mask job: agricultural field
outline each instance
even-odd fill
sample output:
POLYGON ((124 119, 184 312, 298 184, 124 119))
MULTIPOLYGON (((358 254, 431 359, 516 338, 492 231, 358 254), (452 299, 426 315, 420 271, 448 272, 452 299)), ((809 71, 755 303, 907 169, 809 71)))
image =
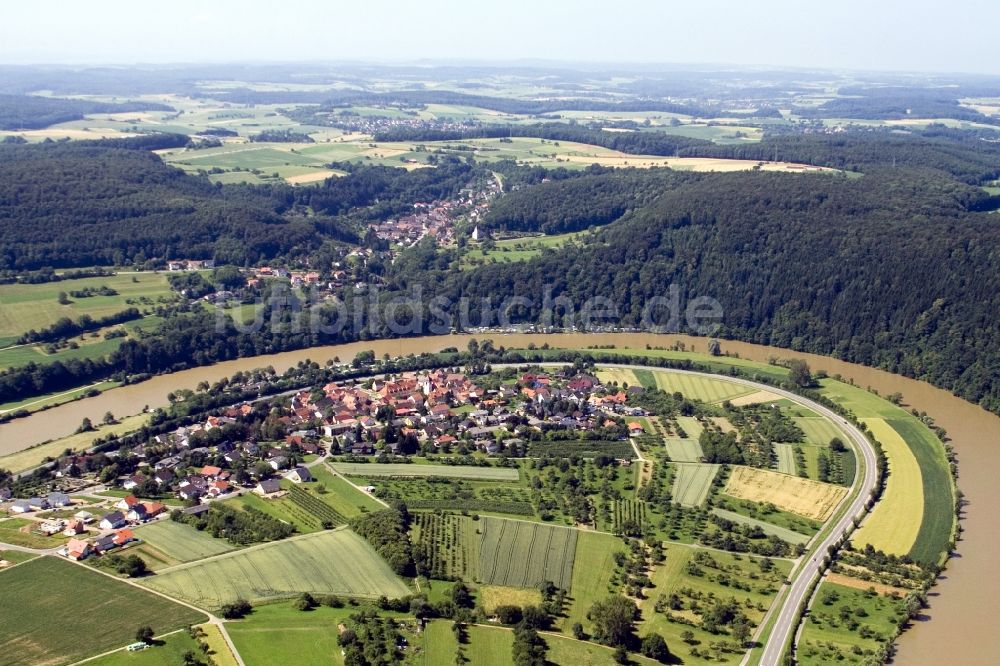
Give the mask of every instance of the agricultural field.
POLYGON ((826 521, 849 492, 847 488, 762 469, 740 466, 733 467, 725 488, 726 493, 736 498, 765 503, 770 503, 783 510, 808 518, 821 521, 826 521))
POLYGON ((453 509, 481 513, 499 513, 522 516, 535 516, 535 509, 532 503, 532 493, 522 482, 518 485, 502 482, 470 481, 462 479, 451 479, 446 483, 434 482, 428 477, 384 478, 354 478, 361 485, 374 485, 379 496, 386 499, 404 499, 410 509, 421 510, 453 509))
POLYGON ((730 402, 735 406, 744 406, 765 403, 772 403, 782 399, 779 396, 769 391, 759 390, 751 393, 734 398, 730 402))
POLYGON ((143 580, 143 585, 205 608, 215 608, 240 598, 254 602, 293 596, 304 591, 321 594, 336 594, 354 597, 374 598, 383 595, 393 598, 408 595, 409 590, 387 565, 361 537, 344 528, 261 545, 173 568, 143 580))
POLYGON ((608 456, 618 459, 635 459, 635 452, 631 444, 627 441, 569 440, 557 441, 529 441, 527 455, 531 457, 540 457, 546 455, 561 457, 567 457, 576 456, 584 458, 592 458, 602 455, 608 456))
POLYGON ((588 232, 573 232, 564 234, 545 236, 528 236, 495 241, 493 249, 479 248, 471 248, 462 255, 459 268, 464 271, 485 264, 506 263, 514 263, 527 260, 541 254, 545 248, 558 248, 578 238, 584 237, 588 232))
MULTIPOLYGON (((13 344, 17 337, 32 329, 42 330, 63 316, 75 320, 84 314, 97 318, 120 312, 134 306, 142 310, 143 306, 152 307, 163 299, 174 300, 165 273, 119 273, 111 276, 76 279, 38 284, 14 284, 0 285, 0 346, 13 344), (58 301, 59 293, 101 288, 106 286, 116 291, 118 295, 108 296, 96 295, 83 298, 70 297, 68 305, 61 305, 58 301)), ((44 360, 44 352, 33 352, 36 356, 35 360, 44 360)))
POLYGON ((704 429, 704 425, 696 417, 688 416, 677 416, 675 419, 679 428, 683 431, 685 437, 697 441, 704 429))
POLYGON ((666 452, 671 462, 690 463, 696 463, 700 462, 703 456, 703 452, 697 439, 690 438, 686 439, 674 438, 666 438, 664 441, 666 452))
POLYGON ((572 594, 567 617, 561 621, 565 631, 576 622, 581 622, 587 630, 592 629, 592 624, 586 617, 588 610, 595 601, 603 598, 613 591, 611 580, 615 570, 614 553, 625 550, 622 540, 609 534, 587 531, 579 531, 571 586, 572 594))
POLYGON ((0 458, 0 469, 6 469, 13 473, 19 473, 36 467, 44 462, 46 458, 55 458, 60 456, 68 449, 75 452, 83 451, 90 447, 95 439, 112 434, 119 435, 140 429, 149 419, 149 414, 140 414, 120 419, 118 423, 108 425, 98 424, 95 431, 78 433, 8 455, 0 458))
MULTIPOLYGON (((864 421, 882 446, 888 462, 889 473, 882 498, 851 540, 859 549, 869 544, 875 548, 891 554, 916 556, 913 551, 919 552, 921 561, 935 561, 943 546, 941 538, 934 539, 933 534, 947 535, 952 515, 950 508, 950 486, 946 485, 928 501, 925 496, 924 467, 929 464, 928 471, 933 472, 934 461, 932 456, 922 465, 916 454, 917 448, 908 444, 896 427, 907 428, 907 422, 872 418, 864 421), (941 515, 940 521, 927 521, 927 510, 941 515), (930 544, 916 547, 923 531, 930 544), (901 514, 909 517, 905 522, 897 519, 901 514), (938 508, 934 503, 942 503, 944 507, 938 508)), ((916 428, 907 430, 911 440, 917 441, 921 433, 916 428)))
POLYGON ((481 521, 479 576, 483 583, 515 587, 536 587, 546 580, 552 581, 560 588, 571 590, 578 531, 573 529, 499 518, 483 517, 481 521))
POLYGON ((424 464, 389 464, 367 463, 347 463, 335 462, 330 464, 333 469, 346 476, 376 477, 443 477, 492 481, 518 481, 519 475, 517 468, 424 464))
POLYGON ((848 439, 835 424, 828 419, 820 417, 792 417, 795 423, 805 434, 806 442, 825 449, 833 438, 839 438, 846 444, 848 439))
POLYGON ((315 482, 302 484, 299 486, 315 494, 337 512, 347 518, 351 518, 363 512, 379 510, 383 505, 366 493, 358 489, 345 479, 328 471, 322 464, 309 468, 315 482))
POLYGON ((673 483, 672 491, 673 501, 689 507, 700 506, 705 502, 708 496, 714 479, 721 466, 712 464, 680 463, 674 465, 676 472, 673 483))
POLYGON ((796 475, 797 471, 794 448, 792 444, 782 443, 774 443, 772 444, 777 460, 777 471, 784 474, 796 475))
POLYGON ((819 588, 816 599, 804 624, 797 654, 798 662, 804 666, 826 664, 834 662, 845 664, 862 664, 871 663, 870 659, 879 649, 882 643, 895 635, 897 623, 896 618, 905 611, 903 601, 846 586, 824 581, 819 588))
POLYGON ((761 528, 765 534, 776 536, 789 543, 794 544, 805 543, 809 541, 810 537, 790 529, 784 528, 762 520, 748 517, 738 513, 719 508, 713 508, 712 513, 725 519, 734 522, 761 528))
POLYGON ((14 666, 48 663, 70 663, 133 642, 137 626, 147 624, 160 634, 205 621, 205 615, 84 567, 52 557, 41 557, 0 573, 0 653, 5 654, 4 663, 14 666))
MULTIPOLYGON (((470 663, 479 666, 509 666, 512 662, 511 652, 514 633, 508 628, 472 624, 468 629, 469 644, 465 646, 465 654, 470 663)), ((548 647, 546 662, 554 664, 571 664, 577 666, 613 666, 615 662, 613 649, 595 643, 580 641, 543 631, 542 636, 548 647)), ((450 629, 450 622, 434 621, 428 631, 424 642, 428 650, 425 665, 432 666, 454 663, 457 645, 450 629), (439 646, 431 645, 440 638, 443 644, 439 646), (450 637, 450 641, 444 637, 445 632, 450 637)), ((630 663, 651 666, 657 663, 638 654, 630 654, 630 663)))
POLYGON ((477 532, 478 521, 474 521, 469 517, 459 515, 415 512, 412 516, 411 538, 416 556, 422 559, 429 571, 429 577, 440 579, 461 579, 473 581, 478 579, 479 551, 479 536, 477 532))
POLYGON ((200 531, 188 525, 170 520, 161 520, 137 528, 134 532, 137 537, 157 551, 161 552, 171 559, 179 563, 189 562, 217 555, 231 551, 235 548, 227 541, 213 537, 204 531, 200 531))
POLYGON ((754 389, 736 384, 725 380, 658 369, 649 371, 656 379, 656 387, 669 393, 679 392, 688 398, 709 402, 720 402, 753 393, 754 389))
MULTIPOLYGON (((184 654, 189 651, 199 654, 199 645, 186 630, 173 633, 159 640, 157 645, 139 652, 129 652, 123 649, 88 662, 93 666, 174 666, 184 663, 184 654)), ((215 625, 205 625, 211 627, 215 625)))

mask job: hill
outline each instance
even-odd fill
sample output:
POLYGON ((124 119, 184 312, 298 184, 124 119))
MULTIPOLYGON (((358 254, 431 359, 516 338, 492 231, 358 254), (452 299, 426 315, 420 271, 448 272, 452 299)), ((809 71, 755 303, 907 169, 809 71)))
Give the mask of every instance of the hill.
POLYGON ((171 111, 172 107, 164 104, 145 102, 110 103, 85 100, 57 98, 25 95, 0 94, 0 130, 41 129, 54 124, 81 119, 85 114, 116 113, 157 110, 162 111, 171 111))

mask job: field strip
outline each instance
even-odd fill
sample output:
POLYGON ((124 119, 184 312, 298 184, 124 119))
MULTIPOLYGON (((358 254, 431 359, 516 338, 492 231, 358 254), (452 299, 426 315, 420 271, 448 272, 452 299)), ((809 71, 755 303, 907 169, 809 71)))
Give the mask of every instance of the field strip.
POLYGON ((712 482, 718 472, 720 466, 715 464, 680 463, 675 465, 676 471, 672 492, 674 501, 690 507, 703 505, 710 491, 712 482))
POLYGON ((701 461, 703 452, 697 439, 688 439, 666 438, 664 443, 668 456, 672 462, 680 462, 697 463, 701 461))
POLYGON ((887 459, 888 473, 885 489, 881 498, 855 534, 852 540, 856 548, 862 549, 868 544, 889 554, 906 555, 917 540, 924 512, 924 503, 922 475, 919 463, 902 436, 882 418, 869 418, 863 420, 882 447, 887 459))
POLYGON ((781 397, 771 392, 763 390, 740 396, 735 398, 730 401, 733 406, 743 406, 777 401, 781 397))
POLYGON ((506 467, 486 467, 453 465, 413 464, 347 463, 335 463, 329 463, 332 468, 341 474, 368 478, 373 477, 419 477, 434 476, 484 480, 518 481, 519 477, 519 469, 506 467))
POLYGON ((727 482, 725 492, 734 497, 755 502, 770 502, 780 509, 819 521, 827 521, 848 494, 848 488, 779 473, 771 470, 742 466, 734 466, 727 482))
POLYGON ((811 537, 773 524, 719 508, 713 508, 711 512, 720 517, 733 522, 751 526, 760 527, 766 534, 776 536, 792 544, 807 543, 811 537))
POLYGON ((796 471, 795 457, 793 445, 785 443, 772 443, 777 459, 777 470, 781 473, 795 475, 796 471))

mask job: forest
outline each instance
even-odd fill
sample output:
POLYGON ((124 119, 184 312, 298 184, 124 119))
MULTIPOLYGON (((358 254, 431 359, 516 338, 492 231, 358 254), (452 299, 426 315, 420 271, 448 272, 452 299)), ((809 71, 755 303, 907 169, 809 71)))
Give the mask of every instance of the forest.
POLYGON ((118 113, 141 111, 173 111, 172 107, 164 104, 145 102, 108 103, 85 100, 54 98, 31 95, 22 95, 0 94, 0 130, 40 129, 55 124, 81 119, 85 114, 118 113))

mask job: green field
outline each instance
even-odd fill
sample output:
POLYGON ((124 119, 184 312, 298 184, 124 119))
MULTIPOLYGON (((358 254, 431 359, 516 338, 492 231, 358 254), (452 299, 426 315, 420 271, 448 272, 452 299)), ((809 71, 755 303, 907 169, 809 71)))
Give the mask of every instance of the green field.
POLYGON ((664 442, 667 454, 672 462, 678 462, 697 463, 701 461, 703 454, 699 441, 694 439, 665 438, 664 442))
POLYGON ((63 316, 75 320, 85 313, 96 318, 119 312, 133 306, 128 301, 133 301, 135 307, 143 308, 142 298, 149 308, 161 298, 174 299, 164 273, 120 273, 112 276, 88 278, 38 284, 16 284, 0 285, 0 344, 12 344, 17 337, 31 329, 42 330, 63 316), (79 291, 88 288, 99 288, 103 284, 118 292, 116 296, 94 296, 83 298, 70 298, 71 303, 62 306, 58 302, 59 292, 79 291))
POLYGON ((861 590, 824 581, 819 588, 816 599, 805 622, 796 656, 800 664, 812 666, 831 663, 860 664, 872 663, 866 659, 879 648, 881 642, 894 635, 896 626, 895 617, 902 612, 903 602, 882 596, 872 596, 861 590), (838 599, 827 606, 821 601, 833 592, 838 599), (866 638, 859 631, 862 626, 874 634, 866 638), (851 623, 856 625, 852 630, 851 623))
POLYGON ((793 420, 798 427, 802 429, 805 434, 806 442, 820 447, 827 448, 831 440, 836 437, 847 444, 847 438, 836 425, 826 418, 818 417, 802 418, 793 416, 793 420))
POLYGON ((101 657, 87 663, 97 666, 174 666, 183 663, 184 654, 189 651, 199 653, 198 643, 190 635, 186 630, 172 634, 161 640, 159 644, 139 652, 129 652, 124 650, 101 657))
POLYGON ((761 528, 766 534, 776 536, 792 544, 804 543, 808 542, 811 537, 787 528, 781 527, 765 521, 748 517, 738 513, 718 508, 713 508, 712 513, 728 520, 738 523, 761 528))
POLYGON ((546 580, 554 582, 560 588, 571 590, 578 531, 574 529, 500 518, 484 517, 480 520, 481 528, 479 575, 483 583, 515 587, 536 587, 546 580))
POLYGON ((462 255, 459 267, 463 270, 486 264, 501 263, 514 263, 527 260, 541 254, 545 248, 558 248, 574 240, 585 236, 586 232, 573 232, 569 233, 547 236, 533 236, 495 241, 493 249, 470 248, 466 253, 462 255))
POLYGON ((362 538, 345 528, 263 545, 180 566, 142 580, 147 586, 205 608, 215 608, 239 598, 256 601, 289 597, 305 591, 322 594, 337 594, 354 597, 374 598, 383 595, 395 598, 407 595, 409 590, 387 565, 362 538))
POLYGON ((780 443, 773 443, 772 446, 775 452, 777 460, 777 471, 787 474, 796 474, 796 465, 795 461, 794 448, 792 444, 780 443))
POLYGON ((516 468, 423 464, 389 464, 367 463, 331 463, 331 467, 338 472, 347 476, 359 476, 368 478, 379 477, 427 477, 432 476, 492 481, 518 481, 519 473, 516 468))
POLYGON ((336 511, 347 518, 351 518, 363 512, 379 510, 384 507, 377 500, 357 488, 344 478, 330 472, 322 465, 317 465, 309 468, 315 482, 299 485, 314 494, 336 511))
POLYGON ((4 663, 12 666, 48 663, 69 663, 134 642, 137 626, 148 625, 158 634, 206 621, 206 617, 200 613, 84 567, 52 557, 42 557, 0 573, 0 653, 5 654, 4 663))
POLYGON ((685 506, 701 506, 707 498, 713 481, 719 469, 720 465, 708 464, 683 463, 675 465, 676 470, 672 491, 673 500, 685 506))
MULTIPOLYGON (((509 666, 512 662, 511 652, 514 634, 509 628, 480 625, 468 626, 469 643, 465 648, 466 659, 476 666, 509 666)), ((580 666, 613 666, 615 662, 613 649, 595 643, 581 641, 551 633, 545 632, 541 634, 548 647, 546 658, 547 663, 580 666)), ((455 651, 457 647, 448 622, 438 621, 433 623, 444 628, 434 628, 424 641, 428 649, 426 661, 422 662, 428 666, 436 666, 455 663, 455 651), (451 637, 450 641, 444 637, 445 631, 451 637), (440 639, 441 645, 431 645, 440 639)), ((656 662, 636 654, 630 654, 630 663, 651 666, 656 662)))
POLYGON ((334 609, 322 606, 305 613, 298 610, 288 603, 259 605, 246 619, 226 623, 226 628, 237 650, 245 663, 251 666, 257 664, 343 664, 341 649, 337 643, 338 631, 336 627, 359 609, 348 607, 334 609))
POLYGON ((725 400, 752 393, 754 389, 720 379, 716 379, 697 375, 686 374, 664 370, 651 370, 655 378, 657 387, 669 393, 680 392, 686 397, 707 402, 721 402, 725 400))
POLYGON ((688 416, 677 416, 675 420, 676 420, 678 427, 684 431, 685 437, 697 441, 704 429, 704 425, 696 417, 688 416))
POLYGON ((594 602, 605 597, 612 591, 611 580, 615 570, 614 552, 626 550, 621 538, 607 534, 581 530, 578 537, 572 580, 572 598, 566 618, 561 623, 564 630, 568 630, 575 622, 581 622, 588 631, 592 628, 592 624, 586 616, 589 609, 594 602))
POLYGON ((168 520, 161 520, 135 529, 135 536, 178 562, 189 562, 231 551, 235 548, 227 541, 213 537, 207 533, 185 524, 168 520))
POLYGON ((29 548, 42 549, 56 548, 64 544, 69 539, 60 533, 53 536, 47 536, 33 531, 39 523, 26 518, 11 518, 0 521, 0 542, 29 548), (21 531, 24 528, 31 528, 28 532, 21 531))

